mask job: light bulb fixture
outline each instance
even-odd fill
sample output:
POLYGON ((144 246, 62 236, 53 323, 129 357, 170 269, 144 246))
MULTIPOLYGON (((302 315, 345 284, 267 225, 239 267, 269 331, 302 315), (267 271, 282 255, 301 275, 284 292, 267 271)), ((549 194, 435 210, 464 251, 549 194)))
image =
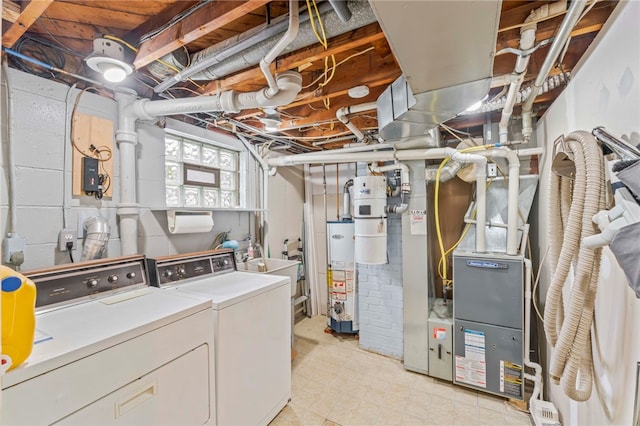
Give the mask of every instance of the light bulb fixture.
POLYGON ((263 123, 264 127, 265 132, 274 132, 279 130, 279 126, 282 122, 281 118, 277 115, 266 115, 263 117, 259 117, 259 121, 263 123))
POLYGON ((349 89, 348 91, 348 95, 352 98, 356 99, 365 97, 369 94, 369 90, 368 86, 364 85, 359 85, 361 86, 356 86, 349 89))
POLYGON ((124 61, 124 48, 118 43, 108 39, 98 38, 93 41, 94 46, 94 50, 85 60, 88 66, 95 71, 103 75, 104 80, 115 83, 123 81, 127 76, 133 72, 133 67, 124 61))

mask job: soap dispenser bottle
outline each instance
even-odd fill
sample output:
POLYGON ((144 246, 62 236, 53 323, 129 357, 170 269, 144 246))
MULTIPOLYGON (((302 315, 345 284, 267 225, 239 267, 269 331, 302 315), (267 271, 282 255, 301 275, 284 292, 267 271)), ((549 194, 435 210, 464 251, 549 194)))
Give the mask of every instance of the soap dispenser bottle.
POLYGON ((254 257, 254 249, 253 245, 251 241, 249 241, 248 252, 247 250, 248 258, 249 259, 253 259, 254 257))

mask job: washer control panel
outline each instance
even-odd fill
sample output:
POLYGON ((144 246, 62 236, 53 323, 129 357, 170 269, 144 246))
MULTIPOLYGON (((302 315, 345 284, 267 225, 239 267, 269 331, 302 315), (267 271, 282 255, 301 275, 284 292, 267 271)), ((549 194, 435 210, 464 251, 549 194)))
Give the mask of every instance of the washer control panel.
POLYGON ((36 302, 36 309, 78 302, 79 299, 91 298, 105 295, 109 292, 113 292, 125 288, 149 285, 146 276, 146 266, 143 255, 134 257, 118 258, 66 265, 48 270, 36 271, 27 271, 23 273, 36 284, 37 293, 36 302))
POLYGON ((147 259, 151 285, 158 286, 162 286, 174 284, 182 280, 209 275, 217 275, 225 273, 232 272, 236 270, 235 258, 232 250, 225 250, 223 251, 212 251, 166 257, 165 258, 147 259))

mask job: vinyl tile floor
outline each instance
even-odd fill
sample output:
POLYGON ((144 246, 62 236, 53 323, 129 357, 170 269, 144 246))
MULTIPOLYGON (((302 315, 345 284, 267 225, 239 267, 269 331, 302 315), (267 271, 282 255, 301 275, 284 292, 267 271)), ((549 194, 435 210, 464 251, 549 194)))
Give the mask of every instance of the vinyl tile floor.
POLYGON ((401 361, 359 349, 357 340, 351 335, 325 334, 326 316, 299 319, 295 326, 295 339, 294 348, 297 353, 292 363, 292 399, 271 423, 272 426, 293 425, 324 425, 329 426, 374 425, 532 425, 529 415, 519 411, 500 398, 477 392, 423 375, 405 370, 401 361))

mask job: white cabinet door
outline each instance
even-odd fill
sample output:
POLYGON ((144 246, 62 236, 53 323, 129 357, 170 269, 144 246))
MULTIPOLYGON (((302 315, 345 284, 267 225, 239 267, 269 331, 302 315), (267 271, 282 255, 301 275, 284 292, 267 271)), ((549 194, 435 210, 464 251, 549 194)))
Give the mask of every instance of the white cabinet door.
MULTIPOLYGON (((203 345, 176 359, 68 416, 55 424, 64 425, 189 425, 201 425, 211 423, 213 418, 212 409, 209 405, 211 388, 209 390, 210 356, 208 345, 203 345)), ((108 371, 102 372, 108 376, 108 371)))

